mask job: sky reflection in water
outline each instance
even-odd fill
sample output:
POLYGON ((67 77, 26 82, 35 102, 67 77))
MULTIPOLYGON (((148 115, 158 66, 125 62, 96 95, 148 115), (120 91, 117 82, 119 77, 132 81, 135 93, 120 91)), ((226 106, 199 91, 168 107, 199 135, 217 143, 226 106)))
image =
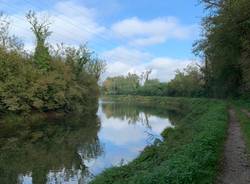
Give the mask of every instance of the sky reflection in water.
MULTIPOLYGON (((155 139, 161 139, 160 133, 167 127, 173 127, 169 119, 165 115, 160 116, 157 114, 157 110, 153 108, 145 108, 134 105, 127 105, 119 103, 113 103, 100 101, 99 108, 97 114, 101 122, 99 131, 94 139, 99 139, 93 142, 98 145, 89 144, 87 141, 85 149, 85 145, 78 146, 76 152, 81 159, 81 165, 88 167, 85 169, 76 167, 72 164, 72 171, 69 172, 69 169, 62 168, 61 170, 50 170, 47 175, 47 183, 52 184, 61 183, 70 184, 87 183, 93 176, 98 174, 106 168, 116 165, 127 163, 135 158, 147 145, 152 144, 155 139), (93 147, 98 150, 98 154, 90 154, 89 151, 93 147)), ((24 174, 19 174, 18 179, 21 184, 32 184, 32 170, 24 174)))

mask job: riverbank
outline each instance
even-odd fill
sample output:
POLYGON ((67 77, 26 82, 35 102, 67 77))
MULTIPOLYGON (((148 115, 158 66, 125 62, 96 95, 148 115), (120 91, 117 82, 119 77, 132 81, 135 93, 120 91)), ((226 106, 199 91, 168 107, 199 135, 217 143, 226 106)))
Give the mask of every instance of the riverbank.
POLYGON ((172 183, 200 183, 209 184, 214 182, 219 170, 218 166, 222 155, 223 146, 225 141, 228 119, 227 106, 226 102, 218 100, 179 98, 157 97, 142 97, 138 96, 134 97, 130 96, 121 96, 117 97, 104 97, 107 99, 129 103, 140 103, 147 106, 148 105, 163 108, 167 110, 176 111, 182 115, 178 121, 174 129, 166 129, 162 133, 164 140, 160 143, 158 142, 144 150, 139 157, 127 165, 119 167, 114 167, 105 171, 100 175, 95 178, 92 182, 94 184, 113 183, 117 184, 138 183, 145 183, 149 184, 157 183, 161 184, 172 183))

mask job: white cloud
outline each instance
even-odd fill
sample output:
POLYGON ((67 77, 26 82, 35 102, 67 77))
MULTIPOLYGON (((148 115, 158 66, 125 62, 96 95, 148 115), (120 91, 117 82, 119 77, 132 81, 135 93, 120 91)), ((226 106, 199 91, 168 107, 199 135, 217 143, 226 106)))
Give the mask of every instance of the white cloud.
MULTIPOLYGON (((51 22, 51 29, 53 33, 49 40, 52 45, 59 42, 63 42, 69 45, 78 45, 87 41, 94 44, 98 37, 105 37, 105 44, 109 45, 113 40, 108 36, 115 35, 125 40, 127 47, 117 47, 111 50, 104 51, 101 56, 108 61, 107 71, 103 78, 109 76, 124 75, 129 72, 139 74, 149 68, 153 70, 151 77, 159 78, 162 81, 170 80, 174 75, 174 71, 179 68, 181 69, 191 62, 189 59, 178 60, 164 57, 158 58, 149 53, 141 51, 135 48, 132 49, 128 47, 127 43, 136 46, 143 46, 157 44, 166 42, 169 39, 187 39, 192 35, 195 29, 195 26, 182 26, 177 19, 173 17, 157 18, 148 21, 142 20, 136 17, 125 19, 115 23, 110 29, 100 25, 97 20, 99 13, 96 9, 90 8, 71 0, 66 1, 58 1, 56 4, 52 4, 50 10, 37 12, 40 16, 45 15, 49 15, 51 22)), ((12 21, 12 28, 11 32, 21 38, 25 43, 26 49, 33 50, 35 43, 34 44, 35 39, 30 29, 30 26, 25 19, 25 12, 18 12, 9 16, 12 21)))
POLYGON ((106 74, 104 77, 109 76, 125 75, 129 72, 134 73, 138 73, 137 69, 139 68, 142 63, 145 63, 149 61, 153 58, 151 54, 134 49, 129 49, 125 47, 118 47, 111 50, 106 51, 101 54, 101 57, 105 59, 108 63, 106 74), (137 68, 133 68, 132 66, 137 66, 137 68))
POLYGON ((154 134, 155 135, 160 135, 161 132, 167 127, 173 127, 171 123, 168 119, 164 118, 160 118, 152 115, 151 116, 147 116, 147 121, 148 121, 151 128, 152 129, 149 129, 146 123, 146 116, 144 113, 140 113, 139 116, 140 121, 137 121, 136 124, 129 124, 129 117, 127 120, 126 117, 120 118, 109 117, 109 118, 102 116, 102 128, 100 133, 99 134, 99 138, 100 136, 101 140, 107 141, 115 145, 130 145, 128 146, 144 144, 148 136, 146 132, 150 132, 154 134), (119 139, 116 138, 119 137, 119 139))
POLYGON ((190 37, 196 29, 196 26, 193 25, 189 26, 185 26, 181 25, 177 19, 173 17, 158 18, 147 21, 142 20, 136 17, 132 17, 132 18, 125 19, 116 23, 112 26, 112 30, 118 37, 125 38, 129 39, 129 43, 132 45, 143 46, 152 45, 166 42, 167 40, 172 38, 179 39, 186 39, 190 37))
POLYGON ((194 62, 194 61, 186 59, 176 59, 170 58, 163 57, 159 58, 154 58, 151 62, 147 64, 147 67, 152 69, 152 73, 151 77, 160 79, 160 81, 168 81, 173 78, 174 78, 175 74, 175 71, 178 69, 182 70, 184 68, 188 65, 194 62))
POLYGON ((122 47, 119 47, 102 53, 102 55, 108 63, 107 69, 105 75, 102 77, 105 78, 108 76, 112 76, 125 75, 129 72, 139 74, 148 69, 152 69, 151 78, 157 78, 161 81, 168 81, 173 78, 177 69, 183 69, 188 65, 195 61, 188 59, 176 59, 164 57, 154 57, 148 53, 139 51, 139 50, 122 47))
POLYGON ((77 5, 72 2, 68 1, 69 2, 60 2, 55 5, 55 9, 50 12, 53 23, 51 28, 54 33, 52 37, 52 38, 56 39, 60 39, 64 40, 68 43, 72 42, 85 42, 104 32, 106 28, 97 24, 96 19, 96 13, 94 9, 90 9, 86 7, 77 5), (54 10, 56 13, 53 14, 54 10))
POLYGON ((151 54, 144 52, 142 52, 136 49, 129 49, 125 47, 117 47, 111 50, 105 51, 106 52, 102 53, 102 57, 107 58, 111 61, 113 61, 127 63, 137 64, 141 62, 145 62, 149 60, 152 58, 151 54))
MULTIPOLYGON (((67 44, 77 45, 88 41, 94 38, 107 30, 105 27, 98 24, 96 20, 96 12, 94 9, 90 9, 82 5, 76 4, 71 1, 62 1, 57 3, 48 11, 41 11, 36 13, 40 16, 48 15, 51 23, 52 23, 50 29, 53 33, 49 39, 50 43, 57 43, 64 42, 67 44)), ((25 43, 29 45, 29 49, 32 42, 34 45, 34 38, 32 33, 30 30, 30 26, 27 22, 25 18, 25 12, 20 12, 17 14, 13 14, 9 16, 12 21, 12 27, 11 32, 21 38, 25 43)))

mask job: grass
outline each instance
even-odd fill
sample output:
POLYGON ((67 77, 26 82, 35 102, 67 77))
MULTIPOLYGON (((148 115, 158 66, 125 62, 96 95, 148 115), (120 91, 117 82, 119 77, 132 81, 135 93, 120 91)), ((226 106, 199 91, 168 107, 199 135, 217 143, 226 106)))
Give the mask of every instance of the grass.
POLYGON ((250 112, 250 102, 248 101, 238 100, 240 101, 234 101, 232 102, 236 110, 238 120, 240 121, 241 129, 243 133, 247 147, 248 152, 250 158, 250 118, 243 112, 241 111, 244 109, 250 112))
POLYGON ((162 133, 165 141, 146 148, 145 149, 138 158, 126 165, 119 167, 114 167, 106 170, 92 181, 92 184, 150 184, 197 184, 195 183, 209 184, 213 183, 218 171, 218 163, 220 159, 226 134, 228 118, 227 111, 227 106, 225 102, 217 100, 178 98, 154 97, 116 97, 112 100, 126 101, 128 103, 138 102, 147 105, 152 105, 158 108, 164 108, 167 110, 175 110, 182 114, 182 117, 177 124, 175 128, 171 130, 167 129, 162 133))

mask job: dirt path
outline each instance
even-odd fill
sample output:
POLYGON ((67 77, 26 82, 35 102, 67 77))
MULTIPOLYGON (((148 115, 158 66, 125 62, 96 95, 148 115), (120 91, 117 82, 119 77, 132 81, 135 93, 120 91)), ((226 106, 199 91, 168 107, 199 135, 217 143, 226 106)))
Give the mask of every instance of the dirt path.
POLYGON ((217 184, 250 184, 250 167, 248 163, 247 157, 246 148, 240 128, 240 124, 236 118, 235 111, 231 109, 229 111, 230 120, 228 132, 228 136, 225 144, 224 153, 224 158, 222 164, 222 169, 221 173, 217 179, 217 184))
POLYGON ((249 119, 250 117, 250 111, 249 113, 246 109, 242 109, 242 112, 246 114, 248 117, 249 119))

